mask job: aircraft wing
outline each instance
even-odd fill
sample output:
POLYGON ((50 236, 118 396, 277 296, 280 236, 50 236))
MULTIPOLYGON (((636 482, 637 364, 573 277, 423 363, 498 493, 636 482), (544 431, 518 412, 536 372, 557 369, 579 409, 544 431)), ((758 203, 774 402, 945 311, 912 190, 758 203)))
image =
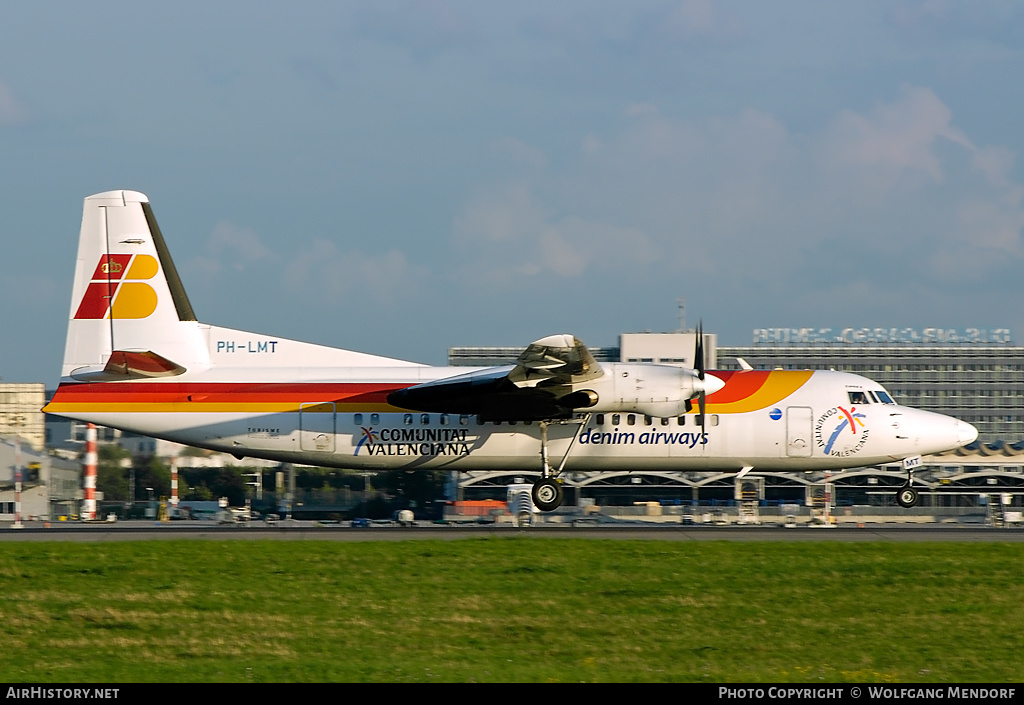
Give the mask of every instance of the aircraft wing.
POLYGON ((584 393, 573 393, 573 386, 602 376, 605 372, 583 343, 571 335, 552 335, 530 344, 518 358, 515 366, 492 368, 412 386, 392 393, 387 397, 390 404, 411 410, 459 414, 478 414, 486 420, 527 420, 568 417, 575 408, 590 406, 594 401, 584 393))

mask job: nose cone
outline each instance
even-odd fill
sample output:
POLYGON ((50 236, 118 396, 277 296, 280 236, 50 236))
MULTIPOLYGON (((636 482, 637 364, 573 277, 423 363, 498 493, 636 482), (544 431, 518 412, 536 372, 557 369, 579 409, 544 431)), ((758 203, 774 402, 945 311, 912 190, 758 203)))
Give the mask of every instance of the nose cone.
POLYGON ((912 438, 915 449, 922 454, 939 453, 956 449, 974 441, 978 436, 978 430, 972 425, 949 416, 917 409, 906 409, 902 414, 903 420, 897 433, 897 437, 912 438))
POLYGON ((957 420, 957 433, 960 446, 963 446, 973 442, 978 439, 978 430, 972 425, 963 421, 957 420))

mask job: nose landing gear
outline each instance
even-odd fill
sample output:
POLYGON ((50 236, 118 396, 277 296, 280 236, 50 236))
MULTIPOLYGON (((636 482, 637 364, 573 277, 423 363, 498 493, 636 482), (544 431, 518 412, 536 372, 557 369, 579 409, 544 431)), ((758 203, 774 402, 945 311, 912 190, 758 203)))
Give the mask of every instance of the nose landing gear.
POLYGON ((918 491, 909 483, 900 488, 897 494, 897 501, 900 506, 904 508, 912 508, 918 503, 919 495, 918 491))
POLYGON ((901 487, 897 493, 897 501, 900 506, 904 508, 912 508, 918 503, 919 497, 919 493, 913 486, 913 478, 914 472, 913 467, 907 467, 908 476, 907 483, 901 487))

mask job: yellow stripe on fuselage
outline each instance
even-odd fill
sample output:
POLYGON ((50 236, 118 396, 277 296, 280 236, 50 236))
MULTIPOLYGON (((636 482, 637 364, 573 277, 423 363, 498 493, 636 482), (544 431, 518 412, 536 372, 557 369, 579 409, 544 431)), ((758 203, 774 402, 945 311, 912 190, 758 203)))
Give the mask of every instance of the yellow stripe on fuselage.
POLYGON ((709 398, 706 407, 706 413, 730 414, 751 412, 761 410, 777 404, 803 386, 813 376, 813 371, 772 371, 763 385, 749 396, 732 402, 715 404, 709 398))

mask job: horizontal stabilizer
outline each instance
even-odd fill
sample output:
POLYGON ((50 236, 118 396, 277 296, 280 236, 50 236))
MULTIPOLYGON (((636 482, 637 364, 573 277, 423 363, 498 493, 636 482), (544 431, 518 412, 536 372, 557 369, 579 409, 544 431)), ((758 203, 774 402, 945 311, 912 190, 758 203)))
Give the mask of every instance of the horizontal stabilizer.
POLYGON ((100 369, 85 367, 74 370, 71 375, 75 380, 94 382, 166 377, 179 375, 185 372, 185 368, 151 351, 118 351, 113 352, 104 367, 100 369))

